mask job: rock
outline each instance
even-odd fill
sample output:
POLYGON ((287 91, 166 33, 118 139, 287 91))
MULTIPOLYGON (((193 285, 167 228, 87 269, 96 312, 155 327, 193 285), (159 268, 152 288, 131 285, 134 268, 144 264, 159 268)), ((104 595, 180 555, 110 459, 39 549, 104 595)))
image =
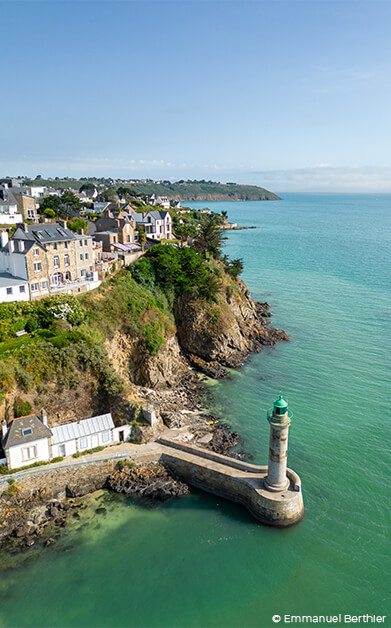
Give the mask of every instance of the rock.
POLYGON ((45 548, 46 547, 50 546, 56 543, 57 541, 53 538, 51 537, 46 540, 44 546, 45 544, 45 548))
POLYGON ((176 497, 190 493, 187 485, 175 479, 161 463, 149 463, 147 464, 141 464, 134 467, 125 466, 121 469, 115 471, 108 477, 108 485, 114 491, 128 495, 140 495, 163 501, 172 497, 176 497))
POLYGON ((228 376, 227 370, 220 364, 216 360, 208 362, 197 356, 193 354, 189 354, 188 357, 190 364, 200 372, 209 377, 215 379, 222 379, 228 376))
POLYGON ((212 437, 209 443, 205 446, 216 453, 225 455, 229 450, 237 444, 239 436, 238 434, 230 430, 229 426, 223 424, 219 424, 212 432, 212 437))
POLYGON ((35 543, 36 542, 32 539, 28 539, 27 541, 26 539, 26 546, 29 547, 33 546, 35 543))
POLYGON ((107 512, 105 507, 99 507, 97 508, 96 508, 95 512, 98 514, 105 514, 107 512))

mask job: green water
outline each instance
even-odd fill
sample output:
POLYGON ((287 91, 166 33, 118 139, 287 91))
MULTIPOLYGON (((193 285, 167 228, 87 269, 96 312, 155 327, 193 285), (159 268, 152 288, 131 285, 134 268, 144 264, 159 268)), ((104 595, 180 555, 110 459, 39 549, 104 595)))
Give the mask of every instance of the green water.
POLYGON ((147 505, 113 496, 106 504, 106 514, 95 514, 95 507, 105 496, 97 495, 82 519, 56 545, 32 556, 32 561, 18 568, 0 572, 0 626, 79 627, 95 626, 164 627, 270 627, 273 614, 389 614, 389 530, 390 354, 391 324, 390 279, 391 258, 391 196, 288 196, 282 202, 208 203, 214 209, 228 209, 230 220, 259 227, 255 230, 230 232, 226 247, 229 256, 245 258, 244 278, 254 297, 272 304, 273 323, 287 331, 292 340, 253 357, 227 380, 211 383, 216 409, 243 437, 243 447, 259 462, 266 463, 268 431, 265 412, 282 388, 295 415, 290 432, 289 464, 302 477, 306 514, 300 525, 281 531, 258 525, 242 508, 199 492, 163 505, 147 505))

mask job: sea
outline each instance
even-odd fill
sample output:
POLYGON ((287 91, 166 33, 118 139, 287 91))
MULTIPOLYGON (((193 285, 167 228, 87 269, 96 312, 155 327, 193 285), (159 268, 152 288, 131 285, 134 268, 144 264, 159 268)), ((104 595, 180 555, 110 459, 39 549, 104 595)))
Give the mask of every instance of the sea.
POLYGON ((264 628, 292 623, 291 616, 342 616, 342 624, 350 625, 348 616, 373 615, 386 617, 381 625, 391 625, 389 561, 390 541, 391 294, 391 195, 314 195, 284 194, 282 201, 190 203, 191 207, 227 211, 229 220, 254 229, 227 232, 224 249, 231 258, 244 258, 243 278, 255 299, 269 302, 273 316, 271 325, 284 329, 291 338, 248 358, 240 370, 232 370, 226 380, 204 382, 211 394, 211 410, 222 417, 241 437, 240 448, 256 463, 267 464, 269 428, 265 413, 282 390, 294 415, 290 429, 288 465, 301 476, 306 514, 299 524, 283 530, 260 525, 242 507, 199 491, 167 503, 152 504, 100 491, 87 500, 80 519, 72 521, 56 544, 43 550, 32 548, 22 564, 16 555, 0 574, 0 627, 79 628, 89 627, 264 628))

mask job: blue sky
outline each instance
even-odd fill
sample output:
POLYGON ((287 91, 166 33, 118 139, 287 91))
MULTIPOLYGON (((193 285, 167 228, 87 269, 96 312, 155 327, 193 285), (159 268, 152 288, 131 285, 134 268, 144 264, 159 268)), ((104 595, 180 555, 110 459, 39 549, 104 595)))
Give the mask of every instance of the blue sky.
POLYGON ((112 1, 0 1, 2 28, 0 40, 3 90, 0 99, 2 126, 0 144, 0 174, 9 175, 149 177, 156 178, 201 178, 255 183, 279 191, 360 191, 391 192, 391 80, 391 3, 384 1, 273 0, 269 1, 148 1, 126 0, 112 1))

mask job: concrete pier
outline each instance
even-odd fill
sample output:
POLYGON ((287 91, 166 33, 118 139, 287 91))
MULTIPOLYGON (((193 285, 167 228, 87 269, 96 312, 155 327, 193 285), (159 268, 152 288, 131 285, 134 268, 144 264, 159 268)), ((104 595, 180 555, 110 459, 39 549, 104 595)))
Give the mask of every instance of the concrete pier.
POLYGON ((291 525, 298 522, 303 517, 304 511, 300 477, 293 471, 286 468, 287 485, 284 490, 271 492, 267 487, 266 482, 269 467, 250 464, 191 445, 165 438, 161 438, 158 442, 162 447, 161 461, 175 474, 184 481, 191 485, 211 493, 238 503, 245 507, 257 520, 265 524, 282 527, 291 525))

